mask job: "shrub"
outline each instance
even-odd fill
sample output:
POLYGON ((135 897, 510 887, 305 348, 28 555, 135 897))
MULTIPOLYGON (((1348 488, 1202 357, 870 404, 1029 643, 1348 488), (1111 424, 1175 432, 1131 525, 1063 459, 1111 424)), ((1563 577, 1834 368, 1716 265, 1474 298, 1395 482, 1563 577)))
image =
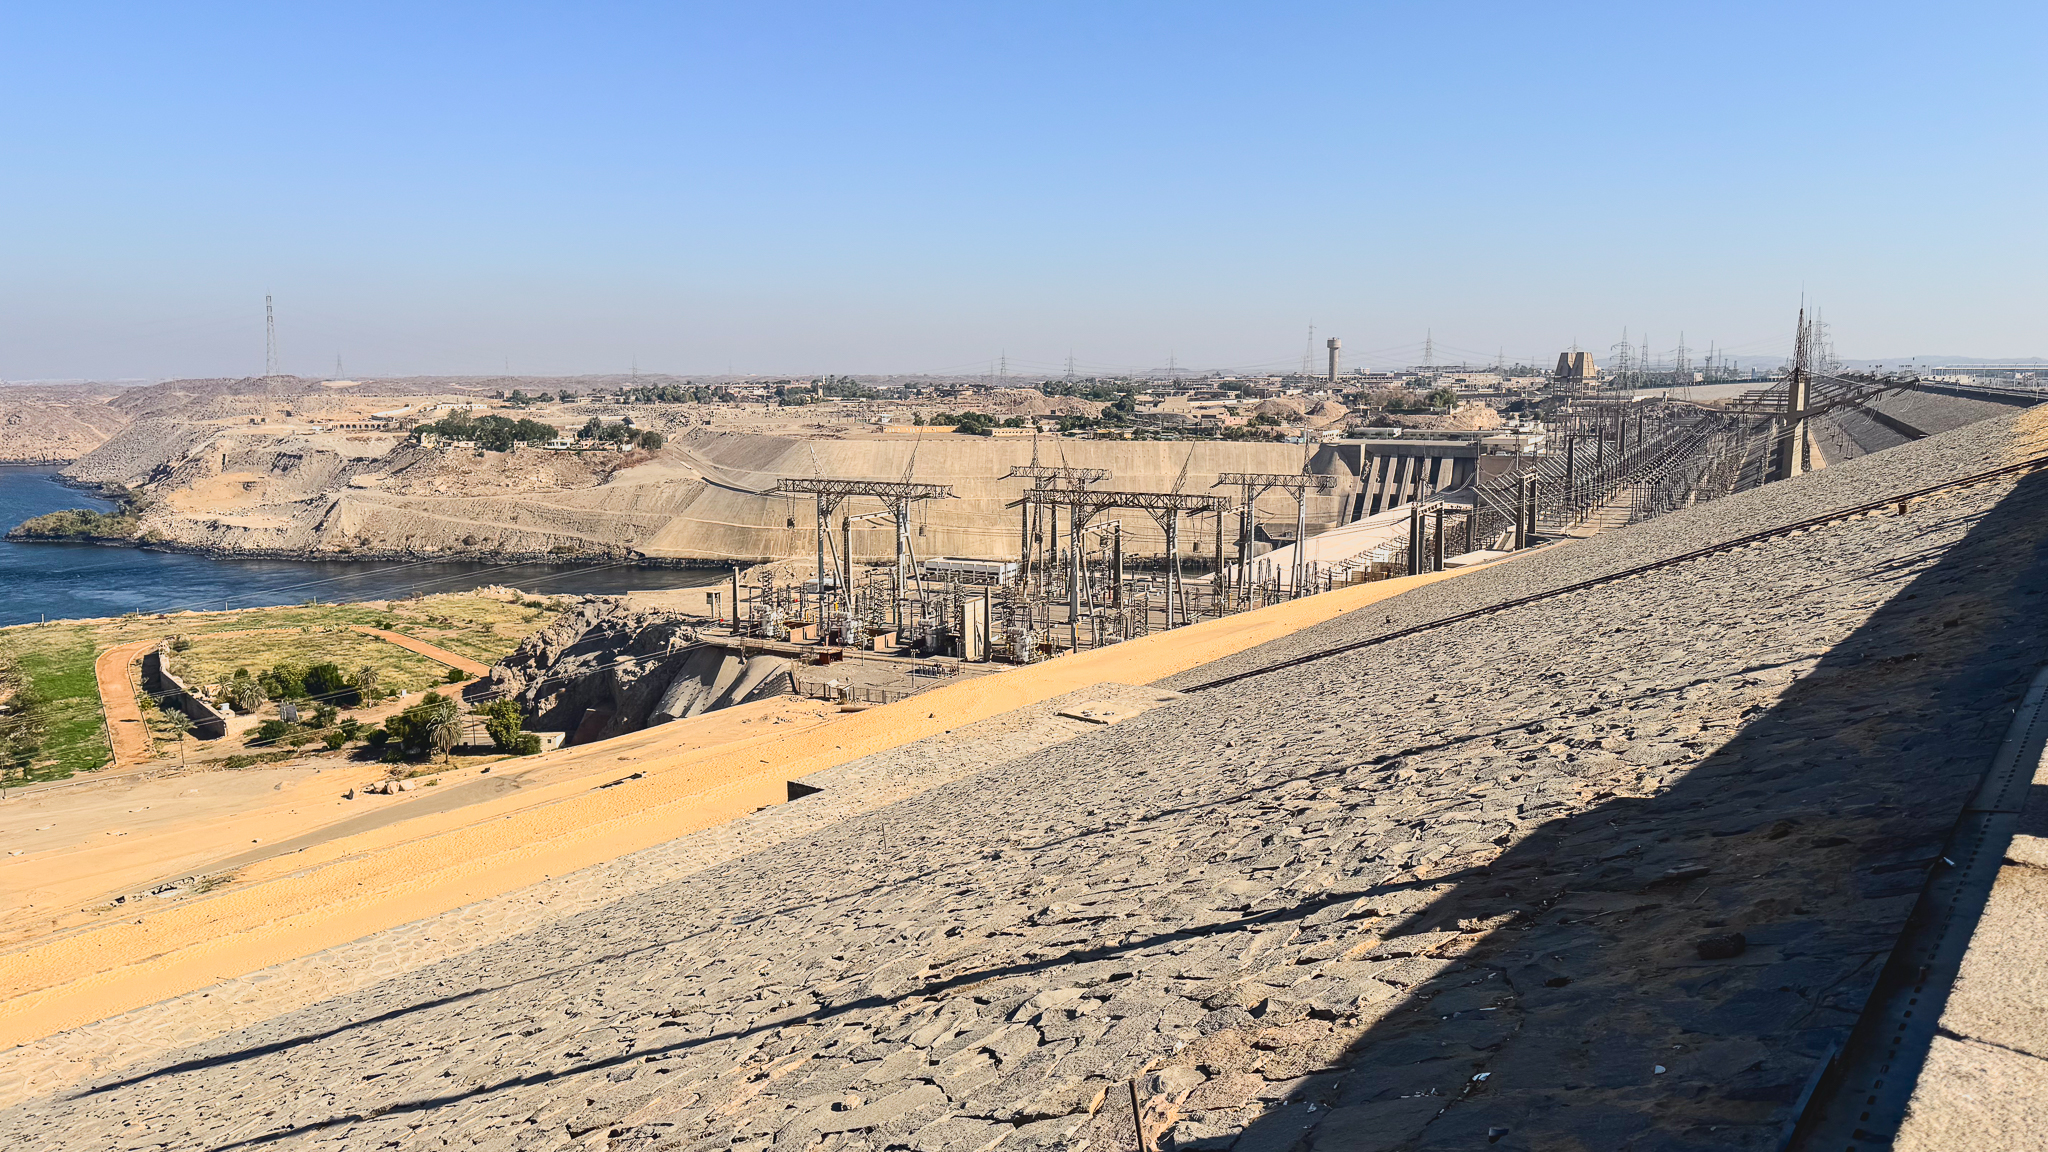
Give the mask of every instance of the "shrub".
POLYGON ((73 540, 131 538, 137 534, 139 520, 129 512, 104 513, 82 509, 73 509, 54 512, 27 520, 15 528, 9 535, 23 538, 73 540))
POLYGON ((340 718, 338 729, 345 740, 354 740, 362 730, 361 721, 352 716, 340 718))
POLYGON ((457 684, 462 683, 470 679, 469 675, 458 668, 450 667, 446 671, 445 682, 449 684, 457 684))
POLYGON ((339 731, 330 731, 323 736, 322 741, 327 750, 340 750, 348 739, 339 731))
POLYGON ((306 670, 288 661, 280 661, 271 668, 257 675, 257 683, 270 699, 285 700, 302 699, 307 695, 305 685, 306 670))
POLYGON ((523 717, 518 702, 509 698, 490 702, 477 708, 476 714, 484 719, 485 727, 497 750, 521 755, 529 755, 539 752, 539 737, 521 731, 523 717), (525 746, 531 744, 530 750, 525 746))
POLYGON ((338 709, 330 704, 321 703, 314 706, 311 728, 324 729, 334 724, 338 714, 338 709))
POLYGON ((255 736, 251 743, 273 744, 283 740, 292 726, 280 719, 267 719, 258 726, 255 736))
POLYGON ((390 741, 390 734, 383 727, 371 728, 364 736, 365 742, 371 748, 380 748, 390 741))
POLYGON ((406 750, 446 749, 452 747, 459 732, 459 710, 454 700, 429 692, 418 702, 397 715, 386 720, 386 727, 394 739, 406 750))
POLYGON ((257 762, 256 758, 248 755, 237 754, 227 757, 223 762, 224 767, 231 769, 241 769, 251 766, 257 762))
POLYGON ((306 693, 315 699, 347 702, 358 697, 349 679, 337 665, 331 662, 324 662, 313 665, 305 670, 301 682, 306 693))
POLYGON ((246 715, 254 712, 261 707, 266 700, 266 695, 257 682, 250 677, 246 669, 239 669, 228 686, 227 701, 236 712, 246 715))

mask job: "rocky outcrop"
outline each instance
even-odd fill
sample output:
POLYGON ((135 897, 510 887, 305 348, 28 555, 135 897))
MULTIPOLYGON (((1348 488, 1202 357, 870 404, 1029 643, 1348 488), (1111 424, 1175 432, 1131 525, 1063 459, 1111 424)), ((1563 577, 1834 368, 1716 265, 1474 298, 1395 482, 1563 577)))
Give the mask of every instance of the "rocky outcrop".
POLYGON ((52 464, 73 461, 99 447, 128 423, 128 415, 106 403, 113 390, 97 384, 59 387, 8 387, 0 390, 0 464, 52 464))
POLYGON ((620 599, 593 597, 529 638, 492 672, 491 687, 518 700, 535 729, 568 732, 572 743, 583 743, 787 692, 789 660, 771 655, 742 656, 719 646, 697 643, 694 618, 670 611, 633 608, 620 599))
POLYGON ((173 417, 147 416, 130 423, 63 470, 63 477, 75 483, 94 485, 137 485, 163 472, 210 442, 217 434, 217 428, 173 417))
POLYGON ((619 598, 590 598, 526 640, 491 673, 490 687, 517 699, 527 716, 530 728, 566 732, 585 741, 640 729, 689 656, 687 651, 696 638, 690 619, 674 612, 630 608, 619 598), (593 730, 586 728, 586 718, 601 715, 593 730))

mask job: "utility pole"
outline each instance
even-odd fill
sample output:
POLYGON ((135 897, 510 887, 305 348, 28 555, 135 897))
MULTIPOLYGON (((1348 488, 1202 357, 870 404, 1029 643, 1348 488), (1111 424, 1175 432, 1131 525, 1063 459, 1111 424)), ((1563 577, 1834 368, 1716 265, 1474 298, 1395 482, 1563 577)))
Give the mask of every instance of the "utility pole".
POLYGON ((265 298, 266 322, 266 350, 265 373, 266 378, 278 376, 278 360, 272 301, 272 297, 267 294, 265 298))
POLYGON ((1802 304, 1795 339, 1794 358, 1788 385, 1784 414, 1777 424, 1770 480, 1783 480, 1796 476, 1805 470, 1806 413, 1808 408, 1811 361, 1813 354, 1813 327, 1809 324, 1802 304))

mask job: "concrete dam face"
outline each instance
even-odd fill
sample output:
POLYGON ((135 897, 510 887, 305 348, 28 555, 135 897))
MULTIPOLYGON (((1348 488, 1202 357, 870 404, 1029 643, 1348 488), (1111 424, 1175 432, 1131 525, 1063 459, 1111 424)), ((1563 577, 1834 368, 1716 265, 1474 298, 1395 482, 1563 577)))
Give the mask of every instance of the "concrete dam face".
MULTIPOLYGON (((914 511, 918 555, 1010 558, 1019 552, 1019 512, 1010 506, 1027 482, 1006 477, 1012 467, 1033 463, 1109 470, 1099 489, 1229 493, 1212 487, 1219 474, 1229 472, 1300 473, 1305 451, 1295 444, 1083 440, 973 437, 947 434, 923 438, 897 434, 857 439, 811 441, 777 437, 702 433, 688 438, 670 453, 686 461, 700 482, 677 503, 667 524, 638 547, 650 556, 703 559, 804 557, 813 550, 814 511, 809 497, 767 496, 781 477, 848 477, 951 484, 955 499, 924 501, 914 511)), ((1323 526, 1348 522, 1373 511, 1471 482, 1473 446, 1390 440, 1315 446, 1306 460, 1309 472, 1337 478, 1333 492, 1309 496, 1308 519, 1323 526)), ((887 562, 894 554, 894 530, 878 520, 853 525, 852 548, 856 562, 887 562)), ((1149 517, 1133 513, 1122 520, 1127 549, 1140 553, 1164 550, 1163 532, 1149 517)), ((1283 492, 1268 492, 1258 502, 1258 518, 1293 521, 1293 500, 1283 492)))
MULTIPOLYGON (((66 473, 75 479, 145 485, 157 499, 142 528, 166 545, 225 554, 374 559, 390 557, 509 558, 571 562, 635 559, 723 564, 806 557, 814 550, 814 508, 806 496, 770 495, 784 477, 905 481, 951 485, 954 498, 921 502, 915 510, 914 547, 918 557, 1014 558, 1020 550, 1019 512, 1010 506, 1028 487, 1009 470, 1032 463, 1107 470, 1099 489, 1228 494, 1212 487, 1221 473, 1318 473, 1337 478, 1332 492, 1310 495, 1307 518, 1319 526, 1340 524, 1471 481, 1478 452, 1473 444, 1397 438, 1302 446, 1271 442, 1127 441, 882 432, 812 437, 694 429, 655 451, 620 455, 553 452, 529 445, 502 452, 423 448, 396 437, 280 429, 224 431, 210 424, 160 420, 131 426, 66 473)), ((853 524, 851 544, 856 563, 887 561, 896 547, 891 526, 871 519, 853 524)), ((1163 532, 1151 518, 1135 513, 1122 521, 1126 550, 1136 557, 1164 552, 1163 532)), ((1275 490, 1257 501, 1258 520, 1293 522, 1293 499, 1275 490)), ((880 505, 858 498, 842 510, 860 516, 880 505)), ((1194 539, 1207 539, 1206 524, 1193 527, 1194 539)))

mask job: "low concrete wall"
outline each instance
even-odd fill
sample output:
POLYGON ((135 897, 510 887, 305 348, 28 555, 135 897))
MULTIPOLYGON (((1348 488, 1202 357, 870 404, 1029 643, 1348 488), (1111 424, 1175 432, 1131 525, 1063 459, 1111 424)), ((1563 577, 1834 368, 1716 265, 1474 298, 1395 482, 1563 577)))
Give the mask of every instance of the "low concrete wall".
POLYGON ((193 722, 192 734, 201 739, 219 739, 227 734, 227 719, 208 703, 191 692, 168 668, 167 656, 160 647, 144 654, 143 663, 143 682, 145 689, 155 696, 160 707, 179 709, 193 722))

